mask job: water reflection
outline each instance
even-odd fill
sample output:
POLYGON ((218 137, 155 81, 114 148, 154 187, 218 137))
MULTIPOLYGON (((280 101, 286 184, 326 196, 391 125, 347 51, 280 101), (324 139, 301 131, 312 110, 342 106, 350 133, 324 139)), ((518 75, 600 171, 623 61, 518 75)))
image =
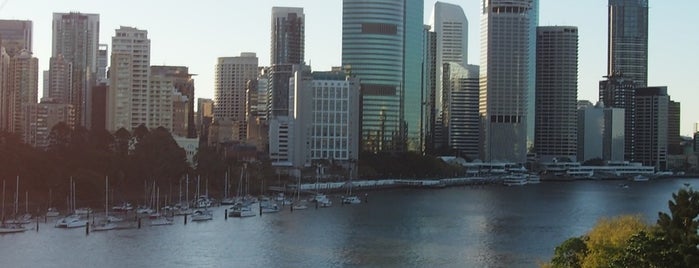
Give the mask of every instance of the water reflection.
POLYGON ((550 258, 556 245, 569 237, 583 234, 592 227, 599 217, 641 213, 650 223, 656 220, 658 211, 667 211, 667 202, 675 191, 694 180, 668 180, 643 183, 630 183, 628 188, 619 187, 617 182, 545 183, 520 187, 499 186, 451 188, 435 190, 398 190, 370 193, 368 204, 342 206, 338 201, 333 207, 290 212, 288 208, 278 213, 249 218, 231 218, 224 220, 224 207, 214 209, 214 221, 183 224, 181 218, 176 218, 174 225, 86 234, 83 229, 69 230, 52 228, 53 223, 41 224, 39 232, 30 231, 20 234, 0 236, 0 266, 58 267, 75 265, 109 267, 144 266, 191 267, 249 267, 272 266, 298 267, 371 266, 427 266, 490 267, 533 266, 550 258))

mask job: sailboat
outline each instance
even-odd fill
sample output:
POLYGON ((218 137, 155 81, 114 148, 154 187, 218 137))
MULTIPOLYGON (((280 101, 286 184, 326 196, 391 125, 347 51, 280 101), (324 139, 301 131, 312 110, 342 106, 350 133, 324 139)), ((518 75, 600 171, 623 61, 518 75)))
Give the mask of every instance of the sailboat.
POLYGON ((75 183, 72 177, 70 179, 68 203, 68 210, 74 213, 58 220, 55 225, 56 228, 72 228, 85 227, 87 224, 87 220, 82 218, 77 209, 75 209, 75 183))
POLYGON ((5 217, 4 213, 5 211, 5 181, 3 180, 2 202, 2 215, 0 219, 0 234, 15 233, 23 232, 27 230, 27 229, 22 226, 21 224, 11 223, 6 223, 4 219, 5 217))
POLYGON ((48 208, 46 213, 46 217, 56 217, 60 215, 59 211, 54 207, 52 205, 52 189, 49 189, 49 203, 48 208))
POLYGON ((328 207, 332 206, 332 201, 324 194, 320 193, 318 188, 319 184, 319 179, 321 171, 322 170, 319 166, 316 170, 316 194, 312 200, 313 202, 317 202, 320 207, 328 207))
POLYGON ((13 219, 4 222, 6 223, 13 224, 27 224, 31 223, 32 216, 29 212, 28 207, 28 190, 25 194, 25 214, 20 215, 19 212, 19 176, 17 176, 16 184, 16 188, 14 204, 14 214, 13 219))
POLYGON ((227 170, 224 177, 224 196, 220 203, 222 205, 232 205, 236 203, 236 202, 235 198, 232 198, 228 196, 230 188, 229 173, 227 170))
POLYGON ((160 188, 157 188, 156 199, 156 212, 150 215, 149 217, 151 221, 150 220, 150 225, 153 226, 172 225, 173 221, 172 220, 167 218, 159 213, 160 208, 159 189, 160 188))
POLYGON ((342 200, 343 204, 359 204, 361 203, 361 199, 357 196, 352 194, 353 182, 352 184, 353 174, 353 167, 350 167, 350 171, 348 185, 348 191, 347 196, 343 197, 342 200))
POLYGON ((103 231, 112 230, 116 228, 117 226, 115 223, 109 220, 108 205, 108 177, 105 177, 105 219, 97 225, 93 226, 92 230, 95 231, 103 231))
POLYGON ((298 179, 298 181, 296 189, 296 200, 293 202, 292 207, 293 210, 304 210, 308 208, 306 200, 302 200, 300 197, 301 185, 301 176, 299 176, 298 179))
POLYGON ((197 193, 196 193, 199 198, 196 205, 198 207, 202 207, 205 209, 198 209, 193 212, 192 211, 191 220, 194 221, 205 221, 212 220, 213 216, 212 212, 207 209, 209 205, 211 204, 207 202, 209 198, 204 198, 204 196, 200 196, 199 189, 199 187, 200 177, 197 177, 197 193))
POLYGON ((241 173, 238 184, 238 189, 236 194, 235 203, 230 209, 228 216, 233 217, 250 217, 258 215, 252 210, 251 206, 251 202, 246 201, 243 192, 243 179, 244 175, 247 179, 247 172, 246 174, 247 165, 244 164, 241 169, 241 173))

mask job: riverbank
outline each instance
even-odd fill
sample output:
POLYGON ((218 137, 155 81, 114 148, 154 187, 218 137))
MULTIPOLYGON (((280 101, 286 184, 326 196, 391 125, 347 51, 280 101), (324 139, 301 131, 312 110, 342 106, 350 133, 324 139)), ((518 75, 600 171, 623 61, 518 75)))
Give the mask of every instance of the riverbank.
MULTIPOLYGON (((460 178, 430 179, 415 180, 409 179, 364 180, 348 182, 325 182, 301 184, 299 190, 303 193, 319 192, 334 193, 347 191, 351 187, 353 191, 359 191, 406 188, 441 188, 459 186, 469 186, 495 184, 502 184, 502 179, 497 177, 464 177, 460 178)), ((296 185, 288 185, 287 187, 272 186, 268 189, 277 192, 294 193, 297 191, 296 185)))

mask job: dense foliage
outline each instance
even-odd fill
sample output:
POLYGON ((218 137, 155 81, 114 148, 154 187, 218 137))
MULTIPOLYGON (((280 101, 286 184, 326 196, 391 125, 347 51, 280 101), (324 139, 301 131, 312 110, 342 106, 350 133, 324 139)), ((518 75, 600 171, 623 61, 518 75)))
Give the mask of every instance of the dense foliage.
POLYGON ((673 200, 669 201, 669 214, 660 212, 656 225, 646 225, 639 216, 622 216, 611 219, 603 219, 585 236, 568 239, 556 248, 554 256, 549 264, 545 264, 544 267, 689 267, 699 267, 699 237, 697 233, 699 226, 699 193, 690 188, 681 190, 673 194, 673 200))
MULTIPOLYGON (((142 125, 130 132, 122 128, 112 134, 105 130, 89 130, 79 127, 72 130, 67 124, 59 123, 50 132, 48 146, 44 149, 37 149, 21 142, 20 138, 10 133, 0 133, 0 179, 6 182, 6 208, 13 205, 16 178, 20 176, 19 191, 23 198, 25 191, 29 196, 30 212, 46 209, 49 204, 62 209, 67 202, 71 179, 75 182, 77 206, 97 206, 104 201, 104 178, 109 176, 110 202, 130 201, 135 204, 143 203, 154 186, 160 188, 161 198, 177 201, 180 187, 185 188, 188 176, 190 194, 200 185, 202 194, 207 191, 216 198, 226 194, 233 195, 242 187, 250 194, 262 193, 269 185, 290 186, 299 182, 286 174, 277 174, 268 160, 258 160, 240 159, 228 153, 226 148, 200 147, 192 167, 187 163, 185 151, 177 145, 170 133, 165 128, 149 129, 142 125), (227 177, 229 189, 224 187, 227 177)), ((437 158, 413 153, 369 153, 361 155, 357 164, 359 173, 351 172, 358 179, 411 178, 439 178, 459 175, 462 169, 447 164, 437 158)), ((318 160, 312 166, 301 170, 304 183, 315 182, 317 166, 322 166, 325 180, 344 181, 350 176, 349 170, 338 162, 330 160, 318 160)), ((20 198, 20 206, 24 208, 24 200, 20 198)))
MULTIPOLYGON (((43 151, 22 143, 18 137, 10 133, 0 133, 0 179, 6 183, 5 201, 7 207, 12 199, 18 176, 20 196, 29 195, 31 210, 45 209, 50 201, 53 206, 64 207, 69 190, 69 182, 72 177, 75 183, 78 206, 98 203, 104 200, 104 177, 110 177, 111 198, 119 200, 132 200, 137 197, 142 197, 144 181, 155 181, 161 189, 178 182, 179 178, 190 171, 184 150, 179 147, 167 130, 160 128, 150 131, 143 127, 134 132, 134 136, 122 128, 113 135, 105 130, 89 131, 83 127, 72 129, 65 124, 59 123, 50 131, 48 147, 43 151), (53 198, 48 199, 50 190, 53 198)), ((20 203, 24 203, 23 197, 20 203)))

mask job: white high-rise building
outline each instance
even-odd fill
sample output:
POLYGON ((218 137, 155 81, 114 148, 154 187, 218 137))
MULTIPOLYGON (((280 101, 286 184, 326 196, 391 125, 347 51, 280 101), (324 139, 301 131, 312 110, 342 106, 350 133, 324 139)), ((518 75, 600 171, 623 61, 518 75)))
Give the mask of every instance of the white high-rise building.
POLYGON ((431 30, 436 33, 436 72, 435 113, 439 115, 443 106, 442 102, 443 98, 443 64, 453 62, 465 67, 468 63, 468 21, 462 8, 458 5, 440 2, 436 2, 430 19, 431 30))
POLYGON ((534 40, 535 23, 537 19, 536 8, 536 0, 484 0, 482 4, 481 27, 481 45, 480 88, 479 108, 482 122, 482 156, 484 161, 496 161, 522 163, 526 161, 527 157, 529 130, 529 124, 533 122, 533 86, 534 40))
POLYGON ((172 133, 174 128, 173 124, 174 108, 173 103, 183 96, 177 92, 173 83, 173 79, 162 73, 154 74, 151 66, 150 84, 148 94, 148 121, 146 125, 149 129, 160 127, 163 127, 172 133))
POLYGON ((116 34, 112 39, 112 50, 110 72, 110 87, 107 98, 107 129, 113 132, 123 127, 130 131, 142 124, 150 128, 149 119, 152 115, 149 108, 150 104, 149 96, 150 78, 150 41, 147 36, 147 31, 131 27, 122 27, 116 30, 116 34))
POLYGON ((359 103, 360 99, 359 88, 359 79, 354 77, 347 77, 344 72, 315 72, 311 74, 308 68, 297 65, 294 69, 294 76, 290 82, 289 116, 286 121, 273 122, 279 125, 279 131, 270 133, 270 151, 274 165, 295 168, 300 168, 310 166, 313 160, 326 160, 339 161, 349 164, 358 159, 359 147, 359 103))
POLYGON ((218 143, 234 141, 245 141, 247 133, 246 108, 246 90, 248 81, 255 80, 258 75, 258 59, 255 53, 242 52, 239 57, 220 57, 216 66, 215 76, 214 109, 214 122, 211 130, 216 139, 208 141, 211 143, 218 143))

